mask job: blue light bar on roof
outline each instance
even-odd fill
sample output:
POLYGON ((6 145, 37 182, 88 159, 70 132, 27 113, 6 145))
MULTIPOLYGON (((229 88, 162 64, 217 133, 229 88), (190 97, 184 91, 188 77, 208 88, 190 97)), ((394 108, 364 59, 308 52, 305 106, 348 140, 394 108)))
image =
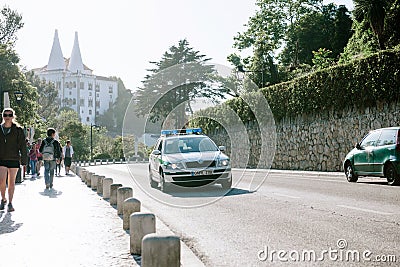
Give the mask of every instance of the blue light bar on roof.
POLYGON ((168 130, 161 130, 161 135, 165 135, 166 136, 171 135, 188 134, 198 134, 202 133, 202 129, 200 128, 187 128, 189 129, 185 129, 179 130, 180 129, 168 130))
POLYGON ((186 133, 189 134, 202 133, 202 129, 200 128, 188 128, 187 130, 186 128, 186 133))

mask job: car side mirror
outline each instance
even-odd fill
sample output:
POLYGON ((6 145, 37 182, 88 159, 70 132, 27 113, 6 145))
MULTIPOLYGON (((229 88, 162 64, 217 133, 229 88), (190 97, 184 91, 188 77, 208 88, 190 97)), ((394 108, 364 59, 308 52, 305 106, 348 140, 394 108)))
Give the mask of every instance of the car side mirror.
POLYGON ((219 150, 222 152, 224 152, 226 150, 225 146, 219 146, 219 150))
POLYGON ((355 145, 355 149, 356 148, 360 150, 363 148, 361 147, 360 143, 358 143, 355 145))
POLYGON ((161 155, 161 151, 159 150, 153 150, 152 153, 152 155, 157 155, 155 156, 161 155))

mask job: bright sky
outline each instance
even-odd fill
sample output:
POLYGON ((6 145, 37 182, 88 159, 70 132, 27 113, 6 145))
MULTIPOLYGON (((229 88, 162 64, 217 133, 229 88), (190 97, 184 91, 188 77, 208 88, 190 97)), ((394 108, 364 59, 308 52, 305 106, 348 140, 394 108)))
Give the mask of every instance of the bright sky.
MULTIPOLYGON (((128 89, 135 89, 140 86, 148 68, 154 67, 148 61, 159 61, 163 53, 180 40, 186 38, 194 49, 211 58, 212 62, 229 66, 226 57, 236 50, 232 49, 234 35, 245 30, 244 25, 255 12, 255 0, 147 0, 143 1, 127 0, 104 1, 88 0, 73 0, 65 1, 43 0, 2 0, 0 4, 1 8, 6 5, 22 14, 24 26, 18 33, 18 38, 16 50, 21 59, 21 64, 29 69, 45 66, 48 62, 55 29, 57 29, 63 54, 68 59, 71 55, 75 31, 78 32, 81 52, 84 64, 94 70, 94 74, 102 76, 116 76, 121 78, 128 89)), ((353 7, 352 0, 324 0, 325 3, 332 2, 339 4, 345 4, 351 11, 353 7)))

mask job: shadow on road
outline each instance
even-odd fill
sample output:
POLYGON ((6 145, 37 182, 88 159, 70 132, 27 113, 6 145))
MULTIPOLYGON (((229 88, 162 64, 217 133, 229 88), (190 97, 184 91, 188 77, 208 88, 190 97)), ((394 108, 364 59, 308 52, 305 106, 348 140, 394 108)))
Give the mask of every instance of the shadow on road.
POLYGON ((43 196, 48 196, 50 198, 56 198, 60 195, 62 195, 62 191, 60 191, 53 189, 44 189, 44 191, 39 193, 43 196))
POLYGON ((0 231, 0 235, 2 234, 6 234, 14 232, 18 230, 23 224, 24 223, 14 223, 16 222, 12 220, 12 217, 11 213, 6 213, 2 211, 0 213, 0 226, 1 224, 0 231), (4 216, 3 218, 3 214, 5 214, 4 216))
POLYGON ((175 186, 170 188, 168 192, 165 193, 168 194, 174 197, 186 198, 199 197, 212 197, 231 196, 247 194, 254 193, 252 192, 247 190, 236 188, 232 188, 229 190, 222 189, 221 187, 214 185, 209 185, 211 186, 195 187, 179 187, 175 186))

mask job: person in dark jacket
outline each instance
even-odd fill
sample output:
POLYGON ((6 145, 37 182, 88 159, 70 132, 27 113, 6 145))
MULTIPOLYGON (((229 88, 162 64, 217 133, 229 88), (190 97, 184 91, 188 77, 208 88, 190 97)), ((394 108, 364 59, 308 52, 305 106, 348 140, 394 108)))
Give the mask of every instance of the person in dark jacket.
POLYGON ((45 181, 46 189, 52 188, 53 186, 53 182, 54 172, 56 165, 56 160, 60 159, 61 155, 60 143, 56 140, 54 138, 56 132, 54 128, 48 128, 47 132, 47 136, 42 142, 39 150, 42 154, 43 156, 45 172, 44 177, 45 175, 45 181), (52 148, 49 152, 48 146, 52 146, 52 148))
POLYGON ((5 108, 2 113, 3 120, 1 124, 0 141, 0 187, 1 195, 0 210, 4 210, 5 205, 7 201, 5 194, 6 192, 6 180, 8 176, 8 213, 15 210, 12 204, 15 187, 15 181, 17 173, 21 165, 26 166, 28 159, 25 139, 25 135, 23 130, 16 121, 15 111, 10 108, 5 108))

